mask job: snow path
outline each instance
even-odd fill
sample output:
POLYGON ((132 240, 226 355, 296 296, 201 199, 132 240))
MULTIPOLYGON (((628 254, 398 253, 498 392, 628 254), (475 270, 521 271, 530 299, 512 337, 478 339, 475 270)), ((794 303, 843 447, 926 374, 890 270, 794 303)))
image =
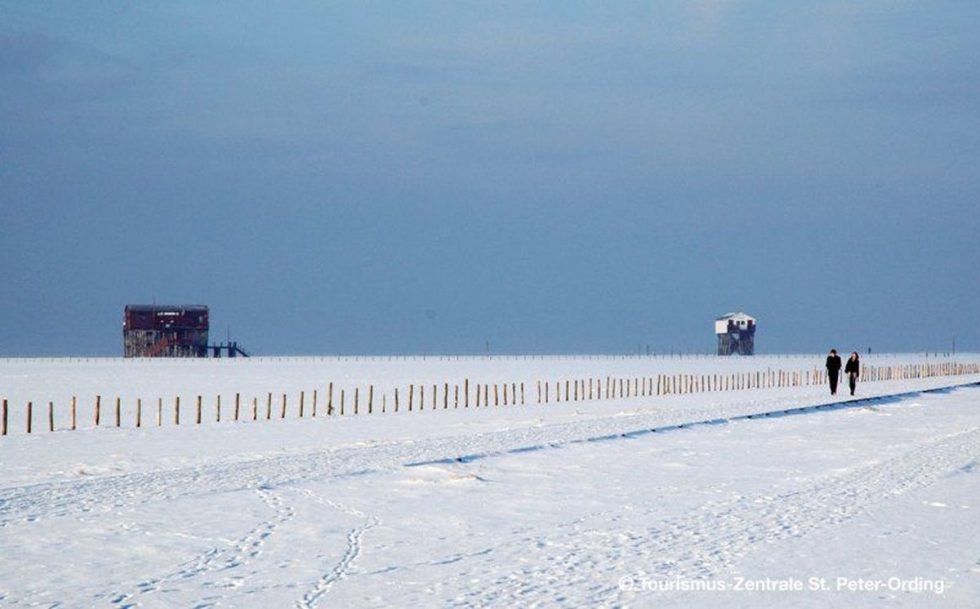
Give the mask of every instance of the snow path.
MULTIPOLYGON (((105 512, 133 504, 198 494, 203 487, 212 492, 229 492, 269 485, 278 487, 305 481, 367 474, 414 464, 435 463, 531 450, 543 447, 611 438, 672 426, 680 427, 752 416, 828 405, 823 398, 802 399, 786 409, 786 397, 710 408, 687 409, 682 412, 654 412, 608 415, 588 420, 449 437, 402 441, 239 462, 79 480, 0 488, 0 529, 17 520, 34 521, 80 513, 105 512)), ((897 399, 891 395, 878 395, 851 401, 858 404, 873 400, 897 399)), ((921 390, 926 391, 947 391, 954 387, 970 387, 974 383, 921 390)), ((902 392, 899 396, 908 397, 921 392, 902 392)))
POLYGON ((962 388, 980 386, 980 382, 895 394, 848 399, 843 401, 823 403, 775 410, 754 411, 750 413, 716 417, 705 420, 689 420, 651 428, 632 429, 606 435, 572 439, 544 444, 518 447, 501 451, 466 454, 426 461, 412 462, 403 464, 409 467, 450 463, 454 462, 467 463, 480 459, 511 454, 523 453, 550 448, 560 448, 567 445, 582 442, 595 442, 628 438, 634 438, 650 433, 661 433, 703 426, 728 424, 736 421, 749 420, 766 417, 779 417, 813 413, 820 410, 827 411, 861 407, 874 409, 873 403, 881 403, 894 402, 924 394, 943 393, 962 388))

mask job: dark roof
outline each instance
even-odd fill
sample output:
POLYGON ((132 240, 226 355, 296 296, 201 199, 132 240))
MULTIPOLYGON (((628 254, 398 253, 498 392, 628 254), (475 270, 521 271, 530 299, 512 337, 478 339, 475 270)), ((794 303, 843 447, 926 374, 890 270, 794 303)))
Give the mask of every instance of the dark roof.
POLYGON ((208 305, 125 305, 125 311, 130 312, 146 312, 169 311, 183 310, 184 311, 208 311, 208 305))

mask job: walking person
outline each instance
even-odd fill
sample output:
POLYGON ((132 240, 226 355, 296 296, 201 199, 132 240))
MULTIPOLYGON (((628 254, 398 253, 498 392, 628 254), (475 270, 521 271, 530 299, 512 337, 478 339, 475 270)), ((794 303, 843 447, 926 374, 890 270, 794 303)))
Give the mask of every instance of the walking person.
POLYGON ((839 377, 842 365, 841 359, 837 353, 836 349, 832 349, 826 360, 826 367, 831 391, 831 395, 836 395, 839 377))
POLYGON ((857 380, 860 374, 859 354, 853 351, 846 363, 844 370, 848 377, 850 392, 851 397, 855 394, 857 380))

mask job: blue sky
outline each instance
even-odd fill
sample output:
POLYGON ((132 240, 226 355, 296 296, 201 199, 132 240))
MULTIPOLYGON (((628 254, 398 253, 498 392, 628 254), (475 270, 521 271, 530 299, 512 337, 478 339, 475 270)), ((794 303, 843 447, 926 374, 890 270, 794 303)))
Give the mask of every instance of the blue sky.
POLYGON ((954 335, 960 348, 980 350, 976 269, 980 254, 980 4, 961 2, 718 2, 291 2, 274 5, 262 2, 0 2, 0 286, 0 355, 120 354, 122 309, 126 303, 197 303, 211 305, 213 335, 231 335, 256 353, 482 352, 488 340, 493 352, 609 352, 713 349, 713 317, 740 308, 759 318, 759 351, 946 349, 954 335))

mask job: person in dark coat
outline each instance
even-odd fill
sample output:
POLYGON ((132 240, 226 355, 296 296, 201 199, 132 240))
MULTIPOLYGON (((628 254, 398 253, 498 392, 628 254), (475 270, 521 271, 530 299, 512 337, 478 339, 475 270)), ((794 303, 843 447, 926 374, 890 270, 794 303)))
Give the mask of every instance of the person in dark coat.
POLYGON ((852 352, 852 353, 845 366, 844 370, 848 377, 850 392, 852 396, 855 394, 856 385, 860 372, 859 356, 857 352, 852 352))
POLYGON ((831 349, 830 353, 826 360, 826 368, 830 385, 831 395, 836 395, 840 371, 842 366, 842 361, 835 349, 831 349))

